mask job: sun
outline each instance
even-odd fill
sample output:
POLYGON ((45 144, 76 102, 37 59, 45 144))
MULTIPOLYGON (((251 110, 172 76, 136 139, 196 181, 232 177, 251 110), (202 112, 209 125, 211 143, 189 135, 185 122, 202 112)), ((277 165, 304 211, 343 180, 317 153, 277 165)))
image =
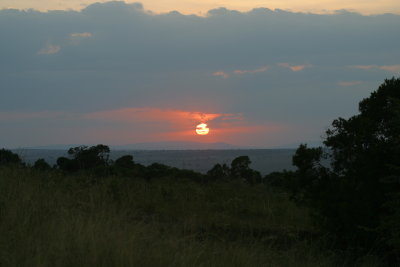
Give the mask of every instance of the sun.
POLYGON ((203 123, 202 123, 196 126, 196 133, 199 135, 206 135, 208 134, 210 130, 207 126, 207 124, 203 123))

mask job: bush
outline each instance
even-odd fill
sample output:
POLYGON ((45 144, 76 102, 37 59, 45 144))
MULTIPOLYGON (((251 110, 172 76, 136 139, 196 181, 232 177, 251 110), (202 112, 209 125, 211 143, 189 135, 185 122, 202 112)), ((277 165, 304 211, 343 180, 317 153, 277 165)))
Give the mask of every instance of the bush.
POLYGON ((1 149, 0 152, 0 166, 9 165, 11 164, 18 165, 22 164, 22 162, 18 154, 12 152, 12 151, 4 149, 1 149))
POLYGON ((51 167, 43 158, 39 158, 41 159, 36 160, 33 166, 34 169, 40 170, 44 171, 52 169, 51 168, 51 167))

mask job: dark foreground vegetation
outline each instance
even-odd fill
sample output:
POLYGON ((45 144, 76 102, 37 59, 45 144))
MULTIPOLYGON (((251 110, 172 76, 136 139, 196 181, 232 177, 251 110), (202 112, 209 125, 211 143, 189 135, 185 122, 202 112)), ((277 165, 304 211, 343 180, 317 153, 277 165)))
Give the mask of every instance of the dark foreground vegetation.
POLYGON ((217 164, 206 174, 174 168, 157 163, 147 166, 135 163, 133 157, 128 155, 113 161, 109 160, 109 147, 104 145, 70 148, 68 157, 60 157, 53 167, 40 158, 31 166, 24 164, 17 155, 8 150, 0 150, 0 266, 399 266, 400 260, 400 79, 392 79, 384 82, 377 91, 359 103, 360 113, 348 119, 339 118, 332 123, 332 128, 327 131, 324 148, 310 148, 301 144, 293 157, 293 163, 298 169, 294 172, 285 171, 262 176, 250 167, 250 159, 246 156, 236 157, 229 166, 217 164))

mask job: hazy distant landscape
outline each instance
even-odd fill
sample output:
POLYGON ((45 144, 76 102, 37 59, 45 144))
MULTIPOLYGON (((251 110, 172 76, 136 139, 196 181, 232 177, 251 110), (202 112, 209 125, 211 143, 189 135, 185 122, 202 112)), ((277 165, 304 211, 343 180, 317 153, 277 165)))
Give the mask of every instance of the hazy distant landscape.
MULTIPOLYGON (((227 149, 223 150, 112 150, 109 158, 114 160, 124 155, 133 155, 135 163, 139 163, 147 166, 153 163, 159 163, 178 168, 192 170, 205 173, 218 163, 225 163, 229 164, 233 159, 239 156, 247 155, 252 162, 251 167, 264 175, 268 174, 275 171, 290 170, 294 170, 292 163, 292 159, 295 149, 240 149, 232 150, 227 149)), ((66 150, 56 149, 15 149, 14 151, 26 162, 31 164, 40 158, 44 158, 49 164, 54 165, 58 157, 67 155, 66 150)))

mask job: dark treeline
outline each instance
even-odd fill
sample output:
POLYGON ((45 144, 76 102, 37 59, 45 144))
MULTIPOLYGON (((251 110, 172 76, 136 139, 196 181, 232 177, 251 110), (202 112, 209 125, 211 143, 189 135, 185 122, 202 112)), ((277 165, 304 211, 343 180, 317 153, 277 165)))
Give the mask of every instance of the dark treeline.
POLYGON ((334 246, 350 254, 357 255, 368 253, 374 253, 380 256, 383 262, 390 265, 400 265, 400 79, 393 78, 386 81, 367 98, 363 99, 359 104, 360 113, 347 119, 339 118, 333 121, 332 128, 327 130, 324 140, 325 147, 309 148, 304 144, 300 145, 293 157, 293 164, 297 167, 297 171, 293 173, 287 172, 270 174, 268 179, 273 185, 282 186, 291 192, 292 198, 296 203, 309 207, 313 212, 315 222, 323 231, 329 235, 334 246), (331 162, 329 168, 322 163, 327 159, 331 162))
POLYGON ((0 150, 0 165, 17 166, 44 171, 57 171, 66 174, 82 173, 94 177, 115 176, 119 176, 131 178, 142 178, 148 180, 165 177, 174 178, 184 178, 203 183, 218 181, 225 181, 236 180, 246 182, 252 184, 260 183, 264 180, 259 172, 250 168, 251 161, 248 156, 242 156, 235 158, 229 166, 225 164, 217 164, 205 174, 190 170, 173 167, 158 163, 154 163, 148 166, 143 165, 135 162, 133 155, 125 155, 120 157, 114 161, 109 159, 110 151, 108 145, 99 144, 91 147, 86 146, 72 147, 67 152, 69 157, 59 157, 55 165, 51 166, 42 158, 35 161, 33 165, 29 165, 23 162, 17 154, 5 149, 0 150))
POLYGON ((131 155, 122 156, 114 161, 109 159, 110 148, 101 144, 91 147, 81 146, 68 149, 68 157, 59 157, 55 166, 51 166, 42 159, 37 160, 32 166, 26 166, 17 155, 6 149, 0 150, 0 166, 17 166, 45 171, 61 172, 67 175, 74 173, 84 173, 92 177, 116 176, 144 179, 150 182, 154 179, 166 177, 170 178, 189 179, 205 184, 216 182, 239 181, 253 185, 262 183, 270 187, 290 192, 292 200, 299 205, 309 208, 312 212, 314 222, 323 234, 327 236, 334 249, 355 257, 367 254, 378 255, 383 263, 393 265, 400 264, 400 78, 387 80, 367 98, 359 102, 359 114, 346 119, 340 118, 333 121, 331 129, 327 130, 324 140, 325 147, 308 148, 306 144, 300 145, 293 157, 293 163, 297 168, 295 172, 287 171, 271 173, 263 177, 250 167, 251 162, 248 156, 240 156, 233 160, 230 166, 217 164, 205 174, 171 167, 156 163, 146 166, 136 163, 131 155), (330 161, 330 166, 323 164, 326 160, 330 161))

